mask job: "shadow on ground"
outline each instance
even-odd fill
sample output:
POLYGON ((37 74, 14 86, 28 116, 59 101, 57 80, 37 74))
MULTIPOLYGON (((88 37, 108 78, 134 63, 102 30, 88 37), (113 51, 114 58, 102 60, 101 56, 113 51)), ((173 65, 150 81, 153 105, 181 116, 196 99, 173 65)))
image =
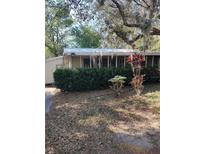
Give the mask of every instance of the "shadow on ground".
POLYGON ((151 85, 150 87, 146 87, 143 97, 137 97, 130 91, 126 91, 119 99, 112 95, 110 90, 105 90, 92 92, 58 93, 53 98, 54 103, 51 111, 46 116, 46 153, 49 154, 73 154, 77 153, 88 154, 96 154, 94 153, 103 154, 126 154, 142 154, 159 154, 159 112, 153 112, 153 104, 159 99, 155 93, 159 93, 159 85, 151 85))

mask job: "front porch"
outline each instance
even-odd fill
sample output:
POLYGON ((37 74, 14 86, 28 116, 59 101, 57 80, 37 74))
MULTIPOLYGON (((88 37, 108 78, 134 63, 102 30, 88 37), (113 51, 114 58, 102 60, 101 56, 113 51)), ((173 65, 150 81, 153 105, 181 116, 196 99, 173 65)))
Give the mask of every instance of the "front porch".
MULTIPOLYGON (((128 57, 129 56, 123 55, 115 55, 111 56, 107 55, 100 56, 102 55, 97 56, 85 55, 65 55, 64 58, 64 67, 69 68, 101 68, 120 67, 124 67, 127 65, 126 61, 128 57)), ((160 56, 158 55, 145 55, 145 58, 144 67, 159 67, 160 65, 160 56)))
MULTIPOLYGON (((82 48, 74 48, 70 49, 65 47, 64 52, 64 67, 69 68, 101 68, 120 67, 125 67, 127 63, 126 62, 127 59, 129 55, 136 53, 137 52, 131 49, 94 49, 88 48, 90 49, 82 48)), ((159 52, 146 52, 144 53, 145 57, 144 67, 153 67, 155 66, 159 67, 160 56, 159 52)))

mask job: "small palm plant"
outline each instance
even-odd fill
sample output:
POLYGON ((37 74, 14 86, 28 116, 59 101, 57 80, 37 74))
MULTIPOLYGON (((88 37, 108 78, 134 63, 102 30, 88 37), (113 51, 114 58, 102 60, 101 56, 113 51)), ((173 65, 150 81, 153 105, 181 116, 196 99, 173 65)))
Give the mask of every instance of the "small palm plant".
POLYGON ((115 95, 119 96, 121 92, 121 91, 124 86, 123 84, 126 82, 124 80, 128 78, 123 76, 117 75, 115 77, 108 80, 110 82, 112 82, 112 86, 109 87, 117 94, 115 95))

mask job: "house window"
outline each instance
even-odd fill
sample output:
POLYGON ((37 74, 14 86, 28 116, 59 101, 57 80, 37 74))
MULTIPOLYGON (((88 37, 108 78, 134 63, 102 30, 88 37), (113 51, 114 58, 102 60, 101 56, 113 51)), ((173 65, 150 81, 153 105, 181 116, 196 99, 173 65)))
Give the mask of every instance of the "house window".
POLYGON ((102 57, 101 57, 98 56, 94 58, 94 63, 92 63, 93 67, 96 68, 101 68, 102 66, 102 59, 103 61, 102 57))
POLYGON ((117 61, 118 59, 117 64, 118 67, 123 67, 124 65, 124 56, 118 56, 117 61))
POLYGON ((84 58, 83 60, 83 64, 84 68, 89 68, 90 66, 90 58, 84 58))
POLYGON ((147 67, 152 67, 152 56, 147 56, 147 67))
POLYGON ((102 67, 107 67, 108 60, 107 57, 103 57, 102 60, 102 67))
POLYGON ((91 64, 92 68, 97 68, 98 66, 98 58, 93 56, 92 56, 91 60, 91 64))
POLYGON ((115 67, 116 65, 116 57, 114 56, 112 57, 111 55, 110 60, 110 67, 115 67))
POLYGON ((159 56, 155 56, 154 59, 154 67, 159 67, 159 59, 160 57, 159 56))

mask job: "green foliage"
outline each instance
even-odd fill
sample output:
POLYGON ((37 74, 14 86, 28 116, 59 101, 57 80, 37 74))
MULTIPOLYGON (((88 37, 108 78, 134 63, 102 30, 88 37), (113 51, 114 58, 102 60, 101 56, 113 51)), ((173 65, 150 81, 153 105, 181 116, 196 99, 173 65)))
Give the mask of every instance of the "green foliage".
MULTIPOLYGON (((160 36, 149 36, 148 42, 146 43, 148 43, 148 47, 147 50, 150 51, 160 51, 160 36)), ((141 51, 143 51, 143 38, 140 38, 137 42, 136 40, 135 47, 141 51)))
MULTIPOLYGON (((56 87, 64 91, 79 91, 90 90, 101 89, 109 87, 110 83, 107 81, 117 75, 118 75, 126 77, 125 81, 125 85, 129 85, 129 84, 132 79, 133 75, 131 67, 127 66, 129 67, 121 68, 103 68, 99 69, 95 68, 90 68, 70 69, 57 69, 54 73, 54 79, 56 87)), ((159 74, 157 73, 155 68, 149 68, 143 70, 143 73, 146 74, 145 78, 147 83, 154 82, 158 82, 159 80, 159 74)))
POLYGON ((117 76, 113 76, 115 77, 108 80, 109 81, 113 83, 119 83, 117 82, 121 83, 125 83, 125 81, 124 81, 127 77, 122 76, 118 75, 115 75, 117 76))
POLYGON ((152 69, 152 67, 148 67, 148 68, 142 70, 142 74, 145 74, 144 80, 145 78, 145 83, 150 83, 159 82, 160 80, 160 76, 159 69, 157 67, 153 67, 152 69))
POLYGON ((109 87, 113 90, 114 90, 114 91, 118 97, 120 95, 121 91, 124 86, 123 84, 126 82, 124 81, 126 78, 126 77, 118 75, 114 76, 116 77, 110 79, 110 80, 107 81, 112 82, 112 86, 109 87))
POLYGON ((68 7, 67 6, 63 1, 59 0, 53 1, 55 0, 46 0, 45 15, 45 43, 47 55, 46 55, 48 58, 48 55, 57 56, 62 55, 63 51, 63 49, 66 45, 66 38, 68 34, 69 28, 72 25, 73 21, 70 16, 69 13, 68 7))
POLYGON ((45 58, 47 58, 45 59, 54 57, 56 56, 52 54, 46 46, 45 48, 45 58))
POLYGON ((72 33, 75 37, 74 41, 76 42, 78 47, 85 48, 96 48, 100 46, 101 42, 101 38, 99 34, 91 29, 91 27, 85 26, 80 26, 82 27, 74 28, 73 27, 72 33))
POLYGON ((54 73, 54 79, 56 87, 59 88, 64 91, 80 91, 87 90, 102 89, 108 87, 109 87, 109 85, 108 80, 114 76, 117 75, 122 75, 127 77, 126 81, 125 79, 125 83, 127 86, 132 77, 132 71, 130 67, 125 67, 127 68, 103 68, 99 69, 95 68, 82 68, 74 70, 68 69, 57 69, 54 73))
POLYGON ((108 37, 106 34, 106 38, 110 40, 106 46, 112 45, 115 41, 117 36, 120 38, 119 42, 127 48, 124 44, 125 42, 130 48, 135 44, 139 44, 138 48, 142 50, 141 48, 154 51, 159 50, 159 42, 152 40, 148 40, 153 36, 160 36, 160 6, 159 1, 149 0, 144 1, 138 0, 111 0, 114 5, 110 5, 109 0, 98 0, 96 11, 99 12, 98 17, 100 21, 104 20, 105 26, 101 28, 103 33, 108 31, 108 37), (117 35, 115 35, 109 32, 113 32, 117 35), (143 42, 142 38, 145 38, 143 42), (141 42, 140 44, 137 42, 141 42))

